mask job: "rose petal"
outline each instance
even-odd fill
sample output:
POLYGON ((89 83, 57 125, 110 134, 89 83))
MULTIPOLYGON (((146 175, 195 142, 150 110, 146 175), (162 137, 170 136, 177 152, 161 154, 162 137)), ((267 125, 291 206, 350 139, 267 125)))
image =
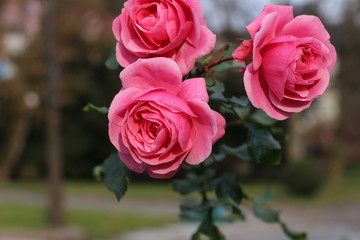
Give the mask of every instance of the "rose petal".
POLYGON ((275 12, 278 17, 278 20, 276 28, 276 32, 278 32, 282 29, 284 25, 293 19, 293 7, 291 6, 268 5, 267 5, 265 5, 264 8, 258 17, 251 23, 250 23, 246 28, 253 39, 255 35, 259 30, 262 26, 262 22, 265 16, 271 13, 275 12))
POLYGON ((263 57, 262 64, 262 68, 265 79, 269 87, 274 95, 280 100, 283 98, 285 89, 285 83, 288 78, 288 69, 291 59, 289 59, 290 53, 294 51, 295 47, 294 44, 288 43, 284 43, 267 45, 265 53, 263 57))
POLYGON ((193 134, 192 138, 193 140, 193 145, 185 161, 190 164, 194 165, 203 162, 210 154, 212 150, 212 143, 214 138, 217 134, 218 129, 217 128, 217 118, 207 103, 199 100, 190 100, 188 103, 191 108, 196 114, 197 118, 193 120, 193 134))
POLYGON ((215 136, 213 138, 212 142, 213 144, 220 139, 220 138, 224 136, 225 132, 225 128, 226 122, 223 116, 217 112, 215 111, 213 111, 213 115, 214 114, 216 118, 217 130, 215 136))
POLYGON ((330 39, 330 36, 324 27, 324 26, 318 17, 314 16, 305 15, 301 15, 296 17, 295 18, 285 25, 281 33, 283 35, 291 35, 299 38, 310 37, 321 40, 322 41, 326 41, 330 39))
POLYGON ((120 73, 120 77, 122 81, 123 88, 136 88, 144 90, 151 88, 162 88, 167 89, 168 92, 176 94, 179 90, 181 86, 182 79, 182 75, 176 63, 170 59, 161 57, 157 58, 145 59, 140 59, 135 62, 126 68, 120 73))
POLYGON ((153 173, 157 175, 166 175, 170 173, 174 173, 179 170, 179 169, 185 158, 186 154, 179 154, 173 161, 164 163, 165 164, 160 164, 155 166, 147 165, 147 171, 150 173, 148 174, 153 173))
POLYGON ((209 97, 207 92, 205 80, 204 78, 193 78, 187 80, 183 82, 180 90, 177 96, 186 101, 189 100, 194 99, 198 99, 207 102, 209 101, 209 97))
POLYGON ((253 41, 251 40, 244 40, 238 48, 232 53, 232 57, 239 62, 244 62, 249 58, 250 58, 252 53, 253 47, 253 41))
POLYGON ((120 42, 119 41, 116 45, 116 58, 118 62, 122 67, 126 67, 137 60, 140 57, 138 56, 137 56, 125 48, 125 46, 120 42))
POLYGON ((280 101, 270 92, 269 95, 270 100, 274 106, 280 110, 290 113, 290 115, 293 113, 302 111, 310 107, 312 99, 311 101, 301 101, 284 98, 280 101))
POLYGON ((140 173, 144 172, 146 169, 146 165, 144 164, 140 164, 134 161, 134 160, 130 154, 128 153, 118 152, 120 159, 126 166, 128 168, 132 171, 140 173))
POLYGON ((263 110, 271 117, 278 120, 283 120, 289 117, 292 114, 281 110, 277 108, 270 102, 269 98, 269 94, 268 87, 265 80, 263 75, 262 75, 261 71, 254 71, 251 63, 246 69, 244 76, 244 82, 245 88, 247 95, 253 106, 259 108, 263 110))
POLYGON ((127 105, 131 103, 138 94, 142 92, 138 89, 134 88, 129 88, 127 89, 123 89, 116 95, 112 101, 108 111, 108 118, 110 122, 114 122, 119 124, 117 118, 117 113, 121 110, 127 107, 127 105))
POLYGON ((115 37, 118 42, 120 40, 121 26, 121 21, 119 16, 115 18, 112 25, 112 30, 115 37))
POLYGON ((162 105, 166 110, 174 112, 183 112, 190 116, 196 116, 196 115, 184 100, 174 95, 167 92, 163 89, 154 89, 154 90, 147 92, 146 93, 142 95, 137 95, 136 100, 144 101, 148 101, 156 103, 158 105, 162 105))
POLYGON ((216 36, 206 27, 201 27, 201 33, 199 41, 195 45, 184 42, 182 46, 175 52, 173 57, 176 62, 181 70, 182 74, 185 75, 190 72, 194 65, 196 60, 207 54, 211 52, 215 45, 216 40, 216 36))

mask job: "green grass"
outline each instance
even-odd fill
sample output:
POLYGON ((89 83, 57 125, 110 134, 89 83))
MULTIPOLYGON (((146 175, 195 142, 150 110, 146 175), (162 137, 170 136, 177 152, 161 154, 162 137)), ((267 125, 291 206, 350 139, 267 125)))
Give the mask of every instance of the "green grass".
POLYGON ((45 213, 46 215, 45 209, 41 207, 31 207, 22 205, 12 204, 4 204, 0 203, 0 229, 12 229, 25 228, 38 229, 43 228, 46 224, 45 213))
MULTIPOLYGON (((161 215, 161 216, 150 215, 128 212, 118 212, 114 213, 110 212, 87 210, 73 210, 71 209, 66 211, 66 218, 68 226, 76 227, 82 230, 89 238, 102 237, 109 237, 119 235, 127 231, 147 227, 157 227, 176 222, 177 216, 170 217, 161 215)), ((43 207, 27 206, 16 204, 0 204, 0 230, 25 230, 29 229, 34 230, 43 229, 47 227, 46 209, 43 207)))
MULTIPOLYGON (((176 200, 180 198, 178 194, 172 191, 171 183, 130 183, 126 196, 130 198, 144 198, 156 200, 157 199, 165 199, 176 200)), ((65 194, 85 196, 94 196, 109 197, 113 197, 113 193, 110 192, 102 182, 90 181, 66 181, 63 186, 65 194)), ((45 192, 47 187, 45 182, 35 181, 31 182, 13 181, 14 182, 0 183, 0 189, 9 190, 13 190, 35 192, 45 192)))
POLYGON ((160 216, 152 215, 148 215, 136 213, 129 212, 113 213, 109 213, 97 211, 79 210, 67 211, 68 225, 79 227, 79 228, 84 230, 87 235, 91 237, 109 237, 119 235, 125 232, 141 228, 154 227, 160 227, 172 223, 176 222, 177 216, 170 217, 161 215, 160 216))
MULTIPOLYGON (((179 199, 179 195, 172 191, 171 183, 130 183, 125 197, 134 198, 140 198, 140 199, 144 198, 156 200, 154 199, 170 199, 175 200, 179 199)), ((101 196, 111 196, 113 195, 106 187, 103 183, 97 182, 65 182, 65 191, 67 194, 82 195, 88 195, 92 196, 96 195, 101 196)))

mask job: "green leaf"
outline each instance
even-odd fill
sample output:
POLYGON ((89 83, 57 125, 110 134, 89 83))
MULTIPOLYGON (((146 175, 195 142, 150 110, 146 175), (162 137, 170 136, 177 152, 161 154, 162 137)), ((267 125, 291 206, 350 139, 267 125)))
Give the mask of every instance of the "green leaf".
POLYGON ((98 165, 100 166, 96 166, 93 170, 93 174, 94 178, 98 181, 101 181, 102 177, 100 176, 104 173, 104 169, 103 165, 98 165))
POLYGON ((236 206, 232 205, 231 207, 233 216, 240 220, 244 220, 246 219, 245 216, 238 206, 236 206))
POLYGON ((248 149, 250 154, 255 161, 260 164, 271 165, 278 165, 281 161, 281 147, 278 141, 274 139, 274 138, 271 134, 267 128, 251 123, 246 123, 245 126, 248 130, 248 141, 247 139, 248 149))
POLYGON ((264 205, 266 204, 274 199, 276 195, 276 193, 274 189, 270 187, 270 188, 267 189, 265 193, 253 199, 253 204, 254 202, 253 209, 254 215, 266 222, 270 223, 274 223, 279 222, 279 211, 274 210, 269 207, 264 205))
POLYGON ((271 126, 275 124, 278 121, 270 117, 263 111, 259 109, 257 109, 253 115, 252 114, 251 119, 255 122, 260 124, 264 126, 271 126))
POLYGON ((219 110, 220 113, 224 115, 229 114, 234 114, 234 113, 231 107, 226 106, 222 105, 220 105, 219 110))
POLYGON ((105 65, 108 69, 113 70, 115 70, 120 66, 116 58, 116 44, 115 44, 106 61, 105 60, 105 65))
POLYGON ((235 113, 239 118, 243 120, 247 118, 247 117, 250 113, 250 108, 248 107, 234 107, 233 109, 235 113))
POLYGON ((266 192, 263 194, 251 200, 253 203, 253 212, 255 216, 264 221, 268 223, 276 223, 280 225, 283 231, 290 239, 295 240, 307 240, 307 234, 304 232, 296 232, 289 229, 285 223, 280 220, 280 212, 272 209, 264 204, 266 204, 275 198, 275 190, 272 188, 268 188, 266 192))
POLYGON ((249 107, 249 103, 250 103, 248 98, 243 96, 242 97, 238 97, 232 96, 229 101, 232 103, 242 107, 249 107))
POLYGON ((269 187, 264 194, 258 196, 253 199, 254 204, 257 205, 262 205, 266 204, 275 199, 276 195, 276 192, 274 188, 273 187, 269 187))
POLYGON ((286 235, 287 236, 293 240, 307 240, 307 234, 304 232, 296 232, 291 230, 287 227, 285 223, 281 222, 280 223, 281 227, 283 231, 286 235))
POLYGON ((188 221, 197 221, 202 220, 211 208, 214 208, 217 203, 217 200, 210 200, 200 204, 198 204, 198 202, 191 200, 185 200, 180 206, 180 215, 183 220, 188 221))
POLYGON ((127 190, 128 184, 127 169, 120 159, 119 158, 117 153, 113 153, 106 159, 103 165, 104 171, 104 182, 108 189, 114 193, 118 201, 123 197, 127 190))
POLYGON ((98 107, 90 103, 86 105, 83 109, 83 111, 87 112, 100 114, 105 115, 108 113, 108 108, 106 107, 98 107))
POLYGON ((249 154, 248 147, 246 143, 244 144, 239 146, 235 148, 230 147, 224 144, 223 143, 220 147, 220 151, 225 154, 228 155, 232 155, 237 157, 245 161, 249 161, 251 160, 251 156, 249 154))
POLYGON ((180 179, 173 181, 172 187, 174 191, 179 193, 182 195, 186 195, 192 193, 192 192, 200 190, 200 187, 198 183, 197 177, 195 174, 191 173, 188 173, 186 179, 180 179))
POLYGON ((208 87, 208 92, 209 90, 211 99, 216 100, 227 102, 227 98, 223 95, 223 93, 225 90, 224 84, 222 82, 218 81, 217 81, 215 85, 210 87, 208 87))
POLYGON ((227 52, 229 48, 229 45, 226 44, 226 45, 216 51, 212 54, 211 53, 211 57, 209 61, 209 65, 210 65, 214 64, 218 62, 224 57, 227 52))
POLYGON ((216 207, 213 212, 213 219, 217 222, 233 222, 239 220, 243 220, 245 219, 244 216, 238 207, 233 205, 222 205, 216 207))
POLYGON ((259 205, 255 204, 253 207, 253 211, 255 216, 261 219, 265 222, 270 223, 275 223, 279 221, 279 213, 281 212, 272 209, 269 207, 263 205, 259 205))
POLYGON ((208 219, 210 218, 205 218, 200 225, 196 232, 192 237, 191 240, 225 240, 225 236, 223 234, 217 227, 217 226, 212 223, 213 222, 208 219))
POLYGON ((207 87, 212 87, 216 85, 217 81, 217 79, 214 71, 213 70, 209 70, 211 71, 206 72, 205 77, 205 82, 207 87))
POLYGON ((216 154, 212 154, 213 159, 217 162, 219 162, 225 159, 226 156, 227 155, 221 152, 220 152, 216 154))
POLYGON ((218 199, 229 199, 235 203, 240 205, 240 203, 243 198, 243 192, 236 179, 236 175, 227 173, 228 174, 225 174, 220 178, 217 186, 215 192, 218 199))

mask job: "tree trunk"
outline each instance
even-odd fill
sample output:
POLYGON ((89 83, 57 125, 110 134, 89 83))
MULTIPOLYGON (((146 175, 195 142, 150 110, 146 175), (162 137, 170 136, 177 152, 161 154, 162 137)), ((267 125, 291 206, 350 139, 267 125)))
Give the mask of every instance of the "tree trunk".
POLYGON ((58 84, 60 72, 59 66, 56 60, 55 53, 55 8, 56 0, 45 0, 44 32, 45 52, 47 71, 47 94, 46 98, 47 126, 47 159, 48 163, 49 191, 49 217, 50 224, 54 227, 62 227, 64 224, 63 197, 61 184, 62 172, 62 160, 60 142, 60 121, 58 84))
POLYGON ((286 146, 286 157, 288 162, 295 163, 299 162, 303 160, 304 160, 305 154, 305 150, 303 142, 303 136, 301 128, 301 118, 302 114, 300 113, 295 113, 289 118, 288 123, 289 140, 286 146))
POLYGON ((5 145, 5 153, 3 158, 0 164, 0 181, 9 181, 13 168, 19 160, 21 156, 30 127, 31 123, 30 115, 26 113, 26 110, 21 110, 20 108, 17 118, 13 121, 6 139, 8 140, 5 145))

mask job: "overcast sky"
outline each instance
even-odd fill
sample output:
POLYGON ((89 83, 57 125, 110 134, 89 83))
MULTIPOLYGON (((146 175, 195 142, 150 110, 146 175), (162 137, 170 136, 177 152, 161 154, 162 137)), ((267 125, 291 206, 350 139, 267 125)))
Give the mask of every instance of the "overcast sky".
POLYGON ((280 0, 220 0, 201 0, 203 7, 203 11, 207 22, 210 28, 216 33, 220 33, 228 24, 234 30, 239 31, 244 30, 245 26, 247 25, 256 18, 266 4, 283 4, 288 2, 296 8, 302 8, 303 5, 313 2, 319 2, 319 11, 321 15, 320 17, 326 20, 327 24, 337 24, 343 19, 346 8, 348 4, 354 4, 357 0, 280 0))

